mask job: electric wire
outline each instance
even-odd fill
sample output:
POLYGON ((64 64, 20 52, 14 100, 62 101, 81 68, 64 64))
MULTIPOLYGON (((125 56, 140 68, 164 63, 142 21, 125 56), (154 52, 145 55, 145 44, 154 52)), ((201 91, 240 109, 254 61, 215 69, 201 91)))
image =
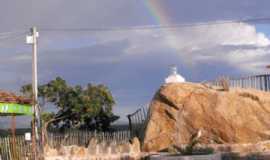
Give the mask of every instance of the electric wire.
POLYGON ((19 36, 28 34, 26 33, 28 32, 23 32, 21 33, 19 35, 19 33, 5 36, 0 36, 0 41, 3 40, 5 40, 13 38, 19 36))
MULTIPOLYGON (((264 22, 269 21, 270 23, 270 17, 265 17, 263 18, 250 18, 234 20, 222 21, 215 21, 196 23, 188 23, 178 24, 158 25, 144 25, 140 26, 120 27, 98 27, 78 28, 47 28, 39 27, 39 31, 45 31, 52 32, 56 31, 65 32, 85 32, 83 31, 90 32, 94 32, 113 31, 117 31, 138 30, 148 30, 169 29, 175 29, 189 27, 196 27, 205 26, 218 25, 234 23, 239 23, 264 22)), ((0 33, 0 41, 7 40, 9 40, 18 36, 25 35, 30 32, 27 32, 22 30, 18 30, 16 31, 4 32, 0 33)))
POLYGON ((173 29, 189 27, 209 26, 214 25, 218 25, 236 23, 242 23, 261 22, 270 21, 270 17, 265 17, 267 18, 257 18, 241 19, 237 20, 219 21, 206 22, 196 23, 188 23, 178 24, 158 25, 144 25, 140 26, 120 27, 104 27, 76 28, 42 28, 42 27, 38 30, 43 31, 55 31, 74 32, 88 31, 93 32, 112 31, 116 31, 135 30, 152 30, 157 29, 155 30, 162 29, 173 29))
POLYGON ((4 38, 0 39, 0 45, 2 45, 10 42, 11 41, 17 40, 22 38, 25 37, 25 33, 21 34, 19 34, 15 36, 13 36, 7 37, 3 39, 4 38))
POLYGON ((16 31, 2 32, 1 31, 0 36, 3 36, 15 34, 25 32, 24 30, 19 30, 21 31, 18 30, 16 31))

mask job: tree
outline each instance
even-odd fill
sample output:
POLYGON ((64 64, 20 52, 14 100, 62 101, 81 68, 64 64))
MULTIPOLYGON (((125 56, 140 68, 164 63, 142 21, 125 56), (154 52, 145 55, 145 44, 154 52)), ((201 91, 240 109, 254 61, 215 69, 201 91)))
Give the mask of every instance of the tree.
POLYGON ((41 119, 42 125, 43 125, 48 122, 54 119, 55 115, 55 113, 53 112, 42 112, 41 115, 41 119))
MULTIPOLYGON (((42 85, 38 87, 39 93, 39 97, 40 101, 45 103, 50 102, 54 104, 57 107, 58 111, 53 117, 52 123, 56 126, 60 128, 85 128, 95 130, 107 130, 112 122, 120 118, 112 113, 113 106, 115 102, 112 95, 110 91, 107 86, 101 85, 95 85, 89 84, 85 87, 78 85, 74 87, 68 85, 64 79, 58 77, 54 80, 53 80, 46 84, 42 85)), ((21 87, 21 92, 25 95, 31 97, 31 85, 29 84, 21 87)))

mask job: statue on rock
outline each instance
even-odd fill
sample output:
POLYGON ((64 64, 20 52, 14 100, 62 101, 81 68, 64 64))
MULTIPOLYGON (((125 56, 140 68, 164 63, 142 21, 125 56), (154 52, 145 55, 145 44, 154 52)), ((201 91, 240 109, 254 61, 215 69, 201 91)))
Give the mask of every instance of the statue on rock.
POLYGON ((176 66, 172 66, 171 69, 171 73, 165 80, 166 85, 168 83, 181 83, 185 82, 185 78, 178 74, 177 72, 177 68, 176 66))

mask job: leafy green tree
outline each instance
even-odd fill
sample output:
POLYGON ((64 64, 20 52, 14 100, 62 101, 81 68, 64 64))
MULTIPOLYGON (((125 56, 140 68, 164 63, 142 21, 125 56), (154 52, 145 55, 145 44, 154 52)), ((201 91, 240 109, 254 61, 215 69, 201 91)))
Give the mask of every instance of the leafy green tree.
POLYGON ((41 119, 42 125, 43 125, 48 122, 49 122, 54 119, 55 115, 55 113, 53 112, 42 112, 41 115, 41 119))
MULTIPOLYGON (((106 86, 102 85, 95 85, 89 84, 85 87, 83 87, 78 85, 74 87, 68 85, 64 79, 58 77, 54 80, 53 80, 46 84, 39 86, 39 97, 40 101, 44 103, 48 102, 52 103, 57 107, 58 111, 54 116, 52 122, 55 125, 60 128, 84 128, 96 130, 107 130, 112 122, 120 118, 112 113, 113 106, 115 102, 112 95, 110 91, 106 86)), ((21 91, 23 93, 27 96, 31 96, 31 85, 22 86, 21 91)))

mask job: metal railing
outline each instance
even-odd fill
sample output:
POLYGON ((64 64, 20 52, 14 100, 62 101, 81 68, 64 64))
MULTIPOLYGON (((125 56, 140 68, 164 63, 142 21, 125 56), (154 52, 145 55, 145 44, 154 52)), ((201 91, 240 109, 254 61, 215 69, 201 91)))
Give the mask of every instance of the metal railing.
POLYGON ((72 130, 67 130, 69 131, 61 132, 54 132, 48 133, 48 144, 52 147, 54 148, 60 145, 68 146, 71 145, 84 146, 88 147, 89 142, 92 138, 96 139, 99 143, 111 143, 113 142, 117 144, 124 143, 129 141, 131 137, 130 135, 130 131, 126 130, 127 131, 122 131, 102 132, 90 131, 72 130))
MULTIPOLYGON (((269 92, 270 90, 270 74, 262 74, 264 75, 247 76, 248 77, 236 78, 224 78, 227 79, 230 87, 237 88, 248 88, 255 89, 263 91, 265 91, 269 92)), ((222 83, 219 78, 217 80, 210 82, 211 85, 220 86, 222 85, 222 83)))
POLYGON ((133 113, 128 115, 127 116, 127 117, 129 121, 129 127, 131 134, 132 137, 138 137, 141 141, 143 138, 143 136, 144 130, 146 126, 147 122, 149 118, 149 108, 147 107, 141 107, 133 113))

